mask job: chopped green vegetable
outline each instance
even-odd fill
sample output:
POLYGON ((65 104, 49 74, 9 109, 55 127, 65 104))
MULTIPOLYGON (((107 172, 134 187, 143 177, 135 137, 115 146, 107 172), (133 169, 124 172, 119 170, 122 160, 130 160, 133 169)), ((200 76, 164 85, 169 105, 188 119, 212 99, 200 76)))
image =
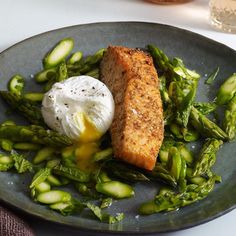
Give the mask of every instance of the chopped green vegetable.
POLYGON ((13 148, 13 142, 11 140, 5 139, 0 139, 0 147, 5 151, 11 151, 13 148))
POLYGON ((54 67, 64 60, 69 54, 73 48, 74 44, 74 40, 71 38, 66 38, 62 40, 46 55, 46 56, 43 61, 44 67, 46 69, 54 67))
POLYGON ((194 102, 194 104, 193 104, 196 109, 204 115, 206 115, 216 110, 217 106, 218 105, 212 102, 194 102))
POLYGON ((53 153, 55 152, 55 148, 51 147, 43 147, 45 148, 41 148, 37 153, 33 160, 34 165, 35 164, 38 164, 44 161, 48 158, 52 157, 53 153))
POLYGON ((105 195, 113 197, 118 199, 123 198, 128 198, 134 196, 134 191, 130 185, 125 184, 118 181, 111 181, 107 182, 101 182, 96 184, 96 190, 101 193, 105 194, 105 195))
POLYGON ((24 79, 22 76, 17 74, 18 75, 14 75, 11 79, 8 84, 8 90, 13 93, 19 95, 21 95, 23 89, 25 84, 24 79))
POLYGON ((209 138, 213 138, 218 139, 225 140, 229 137, 227 135, 222 129, 196 109, 197 108, 192 107, 192 108, 190 116, 190 121, 193 126, 200 132, 202 136, 209 138))
POLYGON ((132 166, 130 166, 121 162, 113 160, 111 160, 106 162, 105 162, 103 166, 110 174, 114 176, 124 180, 133 182, 142 181, 149 181, 149 178, 146 176, 140 171, 134 167, 132 166))
POLYGON ((33 166, 29 161, 24 158, 24 156, 12 151, 11 156, 13 158, 14 162, 14 166, 16 169, 18 173, 24 173, 28 171, 32 172, 33 170, 33 166))
POLYGON ((222 105, 226 104, 233 98, 236 93, 236 73, 235 73, 229 77, 221 86, 217 94, 216 101, 216 102, 218 105, 222 105))
POLYGON ((219 67, 217 67, 208 77, 205 82, 205 84, 211 85, 213 83, 217 76, 219 72, 219 67))
POLYGON ((74 64, 80 62, 83 56, 83 53, 80 51, 73 53, 70 57, 67 62, 70 64, 74 64))
POLYGON ((26 99, 27 99, 33 102, 42 102, 44 94, 42 93, 25 93, 23 97, 26 99))
POLYGON ((118 222, 124 219, 124 214, 122 213, 117 213, 117 215, 116 216, 112 216, 106 213, 103 213, 101 209, 97 206, 91 203, 87 203, 86 205, 93 213, 101 222, 105 222, 111 224, 118 222))
POLYGON ((43 182, 39 183, 39 184, 35 186, 35 190, 40 193, 47 192, 51 190, 51 185, 47 182, 43 182))
POLYGON ((4 91, 0 91, 0 96, 10 105, 12 109, 17 111, 23 116, 31 122, 32 124, 41 125, 45 126, 44 120, 42 116, 41 111, 39 107, 35 105, 35 103, 30 100, 26 99, 22 96, 11 92, 4 91))
POLYGON ((101 209, 109 207, 112 205, 112 200, 113 202, 112 198, 106 198, 104 199, 103 199, 100 207, 101 209))
POLYGON ((14 161, 12 157, 4 154, 0 153, 0 171, 7 171, 13 167, 14 163, 14 161))
POLYGON ((103 161, 110 158, 112 156, 113 152, 112 148, 108 148, 101 151, 97 152, 93 155, 93 161, 97 162, 98 161, 103 161))
POLYGON ((41 146, 37 144, 31 143, 21 142, 23 143, 15 143, 13 146, 14 149, 23 150, 38 150, 42 147, 41 146))
POLYGON ((60 190, 51 190, 51 191, 40 193, 37 197, 37 201, 44 204, 52 204, 62 202, 70 202, 72 198, 70 193, 60 190))
POLYGON ((180 193, 168 192, 165 195, 161 194, 157 195, 154 201, 149 202, 142 204, 140 208, 139 209, 139 213, 147 215, 152 214, 163 211, 172 211, 184 206, 188 205, 204 198, 213 190, 216 181, 216 177, 212 176, 208 181, 204 182, 200 185, 190 184, 192 185, 187 185, 186 189, 185 191, 180 193))
POLYGON ((177 148, 175 147, 171 147, 169 153, 170 156, 169 161, 171 163, 167 164, 170 166, 170 174, 178 181, 179 179, 182 166, 182 163, 181 156, 177 148))
POLYGON ((203 147, 197 160, 194 167, 193 176, 203 175, 204 174, 212 167, 215 162, 216 158, 216 153, 220 147, 223 143, 223 141, 215 139, 210 139, 205 142, 203 147))
POLYGON ((23 126, 11 125, 9 126, 0 126, 0 139, 8 139, 12 141, 13 142, 31 142, 36 144, 40 144, 55 147, 59 147, 68 146, 72 144, 72 142, 67 136, 63 135, 60 134, 52 130, 47 130, 40 126, 33 125, 27 126, 23 126))
POLYGON ((67 167, 60 164, 60 165, 55 166, 52 170, 54 174, 55 173, 56 174, 67 178, 73 180, 80 182, 88 182, 90 178, 89 174, 85 172, 84 172, 76 167, 67 167))
POLYGON ((233 140, 235 138, 236 134, 236 94, 232 99, 227 105, 227 107, 225 111, 225 115, 223 123, 223 127, 228 136, 230 140, 233 140))
POLYGON ((37 83, 43 83, 56 78, 56 67, 52 67, 54 68, 51 68, 43 70, 35 75, 34 77, 37 83))
POLYGON ((68 77, 67 69, 66 64, 63 60, 59 65, 57 71, 56 81, 60 82, 66 80, 68 77))

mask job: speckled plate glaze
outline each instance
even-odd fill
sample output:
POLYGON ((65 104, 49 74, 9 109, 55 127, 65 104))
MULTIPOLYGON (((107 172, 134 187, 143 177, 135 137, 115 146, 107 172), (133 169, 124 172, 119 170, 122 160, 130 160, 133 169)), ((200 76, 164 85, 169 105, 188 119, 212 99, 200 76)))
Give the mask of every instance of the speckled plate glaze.
MULTIPOLYGON (((188 67, 197 71, 202 75, 197 96, 199 101, 208 101, 213 99, 219 86, 227 76, 236 71, 236 52, 221 44, 197 34, 170 26, 152 23, 134 22, 114 22, 110 23, 101 23, 73 26, 44 33, 25 40, 11 47, 0 54, 0 89, 5 90, 8 79, 15 73, 20 73, 28 79, 26 90, 37 91, 37 87, 30 75, 34 74, 42 68, 41 62, 46 52, 64 37, 74 37, 76 44, 75 50, 82 50, 85 55, 93 53, 98 49, 110 45, 119 45, 144 48, 148 44, 155 44, 163 50, 170 56, 177 56, 183 59, 188 67), (221 71, 214 84, 210 87, 204 84, 205 76, 213 71, 218 65, 221 71)), ((109 210, 111 213, 118 212, 124 212, 126 216, 125 220, 118 224, 110 225, 98 222, 87 213, 65 217, 50 210, 46 207, 35 203, 29 198, 28 187, 30 180, 30 175, 19 175, 12 173, 0 173, 0 199, 25 212, 38 217, 65 225, 99 233, 143 234, 148 233, 172 231, 190 227, 206 222, 224 214, 235 208, 236 200, 236 147, 235 142, 225 144, 219 151, 214 169, 216 173, 222 176, 223 182, 217 185, 212 193, 205 199, 180 210, 168 213, 162 213, 145 217, 137 215, 137 207, 143 202, 153 198, 157 190, 157 184, 135 184, 136 192, 135 198, 115 202, 109 210)), ((7 107, 0 99, 0 123, 6 119, 12 119, 21 124, 25 121, 16 114, 5 115, 7 107)))

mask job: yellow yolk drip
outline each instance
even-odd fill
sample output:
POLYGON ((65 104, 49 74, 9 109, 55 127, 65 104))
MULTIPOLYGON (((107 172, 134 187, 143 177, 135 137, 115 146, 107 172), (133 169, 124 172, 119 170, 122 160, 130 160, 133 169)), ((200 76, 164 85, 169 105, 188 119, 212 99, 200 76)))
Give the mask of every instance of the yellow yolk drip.
POLYGON ((92 170, 96 169, 96 165, 93 161, 92 163, 92 158, 93 154, 99 151, 99 146, 98 144, 94 142, 89 142, 91 143, 80 143, 78 149, 77 147, 75 153, 77 160, 77 164, 80 169, 84 171, 89 172, 94 171, 92 170))
POLYGON ((101 132, 99 132, 93 123, 88 119, 84 113, 78 112, 75 116, 75 120, 78 125, 79 128, 81 132, 80 136, 78 141, 81 143, 86 143, 93 142, 100 139, 102 135, 101 132))
POLYGON ((79 128, 80 132, 80 136, 78 140, 77 149, 76 147, 75 154, 76 158, 78 167, 82 170, 88 172, 90 172, 96 169, 96 164, 91 160, 93 156, 93 154, 99 151, 99 145, 95 142, 97 141, 101 138, 102 134, 97 129, 94 124, 90 121, 84 113, 80 112, 78 112, 74 117, 75 121, 79 128))

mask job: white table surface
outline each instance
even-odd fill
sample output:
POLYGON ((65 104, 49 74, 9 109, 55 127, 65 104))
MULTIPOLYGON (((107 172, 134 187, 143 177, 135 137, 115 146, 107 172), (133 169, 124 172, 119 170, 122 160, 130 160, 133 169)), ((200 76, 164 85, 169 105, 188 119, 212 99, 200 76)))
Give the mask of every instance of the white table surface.
MULTIPOLYGON (((140 0, 38 0, 0 0, 0 52, 12 45, 28 37, 47 31, 67 26, 94 22, 117 21, 139 21, 163 23, 175 26, 193 31, 218 41, 236 50, 236 35, 218 32, 210 26, 208 16, 208 0, 196 0, 190 3, 168 6, 157 5, 140 0)), ((227 214, 208 223, 189 229, 162 235, 177 236, 207 236, 212 235, 216 236, 227 235, 236 235, 236 209, 227 214)), ((73 236, 78 235, 93 235, 91 234, 79 233, 73 230, 61 227, 57 225, 39 221, 37 224, 35 220, 28 219, 37 235, 45 235, 43 236, 56 235, 58 236, 67 235, 73 236)))

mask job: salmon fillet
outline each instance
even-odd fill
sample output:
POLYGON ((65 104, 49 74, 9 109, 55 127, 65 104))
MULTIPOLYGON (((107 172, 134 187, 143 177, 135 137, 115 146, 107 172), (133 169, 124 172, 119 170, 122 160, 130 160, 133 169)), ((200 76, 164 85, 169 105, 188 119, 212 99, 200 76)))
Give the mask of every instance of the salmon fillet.
POLYGON ((113 121, 110 130, 113 148, 115 157, 129 163, 144 169, 151 170, 154 168, 158 153, 163 140, 164 132, 163 112, 161 99, 159 89, 159 80, 150 55, 140 50, 117 46, 109 46, 101 63, 101 79, 109 88, 113 95, 115 103, 115 112, 113 121))

